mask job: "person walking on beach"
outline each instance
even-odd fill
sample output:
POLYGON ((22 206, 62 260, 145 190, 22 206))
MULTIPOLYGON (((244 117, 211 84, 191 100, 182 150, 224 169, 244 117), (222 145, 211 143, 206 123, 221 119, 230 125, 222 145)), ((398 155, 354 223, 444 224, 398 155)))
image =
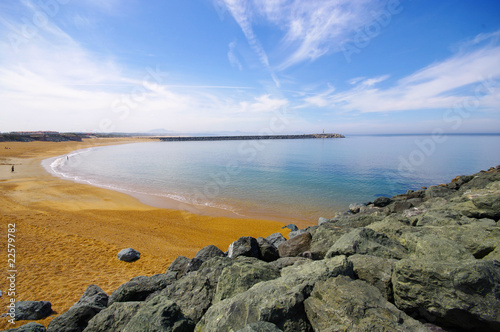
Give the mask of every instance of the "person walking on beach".
POLYGON ((14 165, 12 165, 11 171, 14 172, 14 165))

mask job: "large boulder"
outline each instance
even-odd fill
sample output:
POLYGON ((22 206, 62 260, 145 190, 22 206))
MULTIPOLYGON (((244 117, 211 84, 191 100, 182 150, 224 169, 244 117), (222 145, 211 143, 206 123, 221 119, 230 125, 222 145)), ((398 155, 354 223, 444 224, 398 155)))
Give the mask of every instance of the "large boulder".
POLYGON ((150 332, 160 331, 171 332, 189 332, 193 330, 194 324, 191 320, 185 317, 176 303, 164 296, 157 296, 141 305, 136 314, 134 315, 123 329, 122 332, 135 332, 139 331, 150 332))
POLYGON ((357 254, 349 256, 348 260, 352 263, 354 272, 359 279, 363 280, 376 287, 387 300, 391 302, 393 301, 393 295, 392 278, 393 266, 397 260, 389 259, 368 255, 362 255, 357 254))
POLYGON ((258 282, 272 280, 281 276, 278 269, 269 264, 254 258, 247 258, 239 257, 236 262, 224 269, 221 274, 218 282, 215 297, 212 303, 215 303, 243 292, 249 289, 258 282))
POLYGON ((239 256, 243 256, 259 258, 260 254, 260 251, 258 243, 256 239, 252 237, 241 237, 234 242, 230 244, 228 251, 228 257, 235 258, 239 256))
POLYGON ((177 279, 181 278, 185 273, 190 260, 186 257, 182 256, 178 256, 171 264, 168 268, 166 272, 166 274, 174 273, 177 279))
POLYGON ((310 297, 304 301, 306 314, 315 331, 428 331, 422 324, 398 309, 383 296, 377 288, 361 280, 354 280, 345 276, 338 277, 319 282, 315 285, 310 297))
POLYGON ((135 277, 128 282, 122 285, 109 296, 109 304, 110 305, 116 302, 143 301, 151 294, 162 290, 177 279, 176 274, 158 274, 150 277, 142 276, 135 277))
POLYGON ((298 235, 287 241, 279 245, 278 249, 280 257, 293 257, 298 256, 303 253, 309 250, 312 237, 309 232, 305 232, 305 233, 298 235))
POLYGON ((19 301, 15 303, 15 321, 22 320, 38 320, 43 319, 51 315, 52 311, 51 303, 47 301, 19 301))
POLYGON ((186 268, 185 273, 193 272, 198 270, 204 262, 212 258, 217 257, 223 257, 226 255, 220 249, 213 245, 208 245, 197 252, 194 258, 189 261, 186 268))
POLYGON ((373 205, 376 207, 384 207, 390 204, 391 203, 391 199, 387 197, 378 197, 373 201, 373 205))
POLYGON ((90 319, 108 306, 108 295, 97 286, 95 285, 90 285, 85 291, 81 298, 66 312, 52 320, 48 326, 47 331, 50 332, 81 332, 86 328, 90 319))
POLYGON ((408 256, 411 258, 417 259, 419 258, 431 261, 450 261, 474 259, 474 257, 464 246, 457 242, 434 234, 428 234, 417 232, 413 233, 407 233, 403 234, 400 240, 412 253, 408 256))
POLYGON ((353 275, 352 264, 348 262, 345 256, 340 256, 335 258, 318 261, 310 261, 310 263, 298 266, 292 266, 282 269, 282 277, 272 280, 258 283, 248 290, 211 306, 197 325, 195 331, 230 331, 244 328, 248 324, 260 321, 266 321, 274 324, 283 331, 313 331, 304 311, 303 302, 309 295, 313 286, 316 282, 340 275, 353 275))
POLYGON ((494 260, 490 261, 480 260, 452 261, 430 261, 426 259, 405 259, 395 263, 392 279, 395 303, 398 308, 410 314, 420 316, 439 325, 484 331, 500 331, 500 268, 500 262, 494 260))
POLYGON ((125 248, 127 249, 123 249, 117 254, 117 258, 122 261, 127 262, 133 262, 139 259, 140 259, 140 254, 137 250, 130 248, 125 248))
POLYGON ((143 302, 115 302, 107 308, 102 310, 89 321, 87 326, 83 332, 99 332, 118 331, 122 331, 139 309, 143 302))
POLYGON ((280 233, 274 233, 265 238, 267 239, 271 244, 277 248, 280 244, 286 241, 286 238, 280 233))
POLYGON ((339 238, 326 254, 326 257, 332 257, 338 255, 342 255, 367 254, 384 258, 402 259, 408 255, 407 250, 395 240, 391 239, 384 234, 376 232, 374 230, 367 228, 357 228, 339 238))
POLYGON ((266 239, 262 237, 258 237, 257 240, 259 246, 260 254, 261 259, 267 262, 275 261, 276 260, 280 258, 279 253, 276 247, 270 242, 266 239))
POLYGON ((324 223, 316 229, 312 235, 309 252, 311 252, 313 259, 323 259, 328 251, 337 240, 343 235, 351 230, 350 228, 346 227, 341 227, 331 223, 324 223))

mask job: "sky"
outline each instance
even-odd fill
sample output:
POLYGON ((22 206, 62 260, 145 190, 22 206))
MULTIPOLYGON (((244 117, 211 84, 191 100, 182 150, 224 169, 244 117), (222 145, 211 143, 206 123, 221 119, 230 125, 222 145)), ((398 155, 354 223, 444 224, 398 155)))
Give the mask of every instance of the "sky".
POLYGON ((479 133, 500 133, 500 2, 487 0, 469 1, 461 0, 170 0, 21 0, 0 2, 0 132, 48 130, 67 132, 147 132, 157 130, 175 133, 234 133, 279 134, 332 132, 346 134, 479 133))

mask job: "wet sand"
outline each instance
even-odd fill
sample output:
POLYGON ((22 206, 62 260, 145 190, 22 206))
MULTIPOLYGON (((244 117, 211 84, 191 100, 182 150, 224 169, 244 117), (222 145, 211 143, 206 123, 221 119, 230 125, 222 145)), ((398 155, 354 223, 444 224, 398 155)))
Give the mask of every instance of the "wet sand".
MULTIPOLYGON (((65 312, 81 296, 89 284, 96 284, 109 294, 125 282, 136 276, 163 273, 177 256, 182 255, 191 258, 204 246, 214 244, 225 252, 230 243, 242 236, 267 236, 275 232, 282 232, 285 236, 289 231, 280 229, 285 223, 275 221, 199 215, 184 211, 151 207, 126 194, 60 179, 47 173, 40 164, 43 159, 65 154, 78 149, 104 145, 149 141, 148 139, 90 139, 83 142, 0 142, 0 244, 2 275, 0 282, 0 299, 1 313, 7 312, 9 283, 6 278, 8 274, 7 240, 8 224, 15 224, 16 273, 15 300, 51 301, 53 310, 60 314, 65 312), (120 249, 131 247, 141 252, 141 259, 132 263, 121 262, 115 257, 120 249), (10 172, 13 164, 16 171, 10 172)), ((16 327, 28 322, 19 321, 14 325, 8 323, 8 317, 0 318, 0 329, 16 327)), ((57 314, 38 322, 46 326, 57 314)))

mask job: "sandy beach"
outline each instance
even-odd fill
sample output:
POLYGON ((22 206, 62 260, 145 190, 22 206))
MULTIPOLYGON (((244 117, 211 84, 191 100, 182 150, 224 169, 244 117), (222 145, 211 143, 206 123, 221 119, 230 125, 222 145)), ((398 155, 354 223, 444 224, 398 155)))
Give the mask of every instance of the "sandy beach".
MULTIPOLYGON (((2 314, 7 312, 9 282, 6 278, 8 269, 7 248, 8 224, 15 224, 15 260, 15 300, 20 301, 27 300, 50 301, 56 314, 38 322, 46 326, 58 314, 64 313, 72 304, 78 300, 89 284, 96 284, 109 294, 125 282, 136 276, 163 273, 177 256, 182 255, 191 258, 204 246, 214 244, 225 252, 230 244, 241 236, 267 236, 275 232, 281 232, 286 235, 289 230, 282 230, 283 223, 275 221, 231 218, 223 216, 202 216, 183 211, 156 208, 146 205, 126 194, 60 179, 46 172, 40 163, 44 159, 68 153, 75 150, 94 146, 140 142, 147 139, 90 139, 83 142, 0 142, 0 203, 1 235, 0 247, 3 276, 0 280, 2 314), (120 249, 131 247, 141 252, 141 259, 133 263, 120 262, 115 256, 120 249), (10 172, 13 164, 16 171, 10 172)), ((13 325, 8 323, 6 316, 0 319, 0 329, 17 327, 27 322, 20 321, 13 325)))

